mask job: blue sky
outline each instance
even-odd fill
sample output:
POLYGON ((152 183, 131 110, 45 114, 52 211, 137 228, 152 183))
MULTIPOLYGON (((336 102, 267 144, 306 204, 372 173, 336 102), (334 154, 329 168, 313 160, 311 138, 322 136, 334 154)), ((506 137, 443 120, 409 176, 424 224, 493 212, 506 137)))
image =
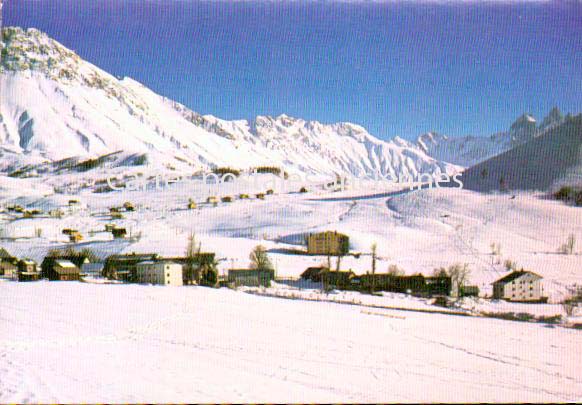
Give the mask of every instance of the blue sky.
POLYGON ((362 124, 375 135, 386 139, 397 135, 410 139, 428 130, 454 135, 485 135, 504 130, 523 112, 532 112, 540 121, 554 104, 566 112, 582 112, 582 6, 580 2, 488 3, 389 2, 273 1, 204 2, 184 0, 91 0, 4 0, 4 24, 39 28, 78 53, 84 58, 115 75, 132 77, 161 94, 179 101, 197 111, 229 119, 285 114, 326 122, 347 121, 362 124))

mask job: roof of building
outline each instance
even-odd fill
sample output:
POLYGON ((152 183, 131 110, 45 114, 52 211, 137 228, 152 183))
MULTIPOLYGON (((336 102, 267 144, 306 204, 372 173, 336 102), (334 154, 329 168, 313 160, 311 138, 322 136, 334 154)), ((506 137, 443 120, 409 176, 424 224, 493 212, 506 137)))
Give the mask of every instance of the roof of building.
POLYGON ((34 261, 29 259, 23 259, 19 262, 22 264, 27 265, 35 265, 38 264, 34 261))
POLYGON ((54 271, 61 275, 72 274, 76 274, 80 272, 79 268, 72 263, 71 261, 65 260, 56 260, 55 263, 56 267, 55 265, 54 271))
POLYGON ((76 268, 76 267, 71 261, 67 260, 56 260, 55 263, 57 265, 60 267, 65 268, 76 268))
POLYGON ((0 259, 13 259, 13 257, 6 249, 2 248, 0 248, 0 259))
POLYGON ((157 261, 149 260, 142 261, 136 264, 139 265, 147 265, 160 264, 164 265, 173 264, 173 265, 180 264, 170 260, 165 260, 161 259, 163 260, 155 260, 157 261))
POLYGON ((302 278, 310 278, 314 276, 320 275, 321 273, 326 271, 330 269, 324 266, 311 266, 313 267, 308 267, 301 275, 302 278))
POLYGON ((347 237, 348 235, 341 233, 337 231, 325 230, 327 231, 322 231, 311 233, 310 236, 314 236, 331 235, 335 235, 340 236, 347 237))
POLYGON ((522 271, 515 271, 495 281, 493 284, 506 284, 511 282, 525 275, 532 275, 537 279, 541 279, 543 278, 539 275, 535 273, 529 271, 525 271, 521 270, 522 271))
POLYGON ((107 261, 127 261, 134 262, 153 261, 158 257, 157 254, 148 254, 150 253, 143 254, 139 254, 134 253, 130 254, 124 254, 112 255, 107 258, 107 261))
POLYGON ((229 274, 231 272, 262 272, 275 271, 272 269, 265 269, 247 268, 242 268, 238 269, 230 269, 228 270, 229 274))
POLYGON ((80 268, 89 263, 90 263, 89 257, 84 254, 79 254, 75 255, 70 255, 46 256, 40 266, 44 268, 53 266, 56 262, 61 261, 66 261, 70 262, 76 266, 80 268))

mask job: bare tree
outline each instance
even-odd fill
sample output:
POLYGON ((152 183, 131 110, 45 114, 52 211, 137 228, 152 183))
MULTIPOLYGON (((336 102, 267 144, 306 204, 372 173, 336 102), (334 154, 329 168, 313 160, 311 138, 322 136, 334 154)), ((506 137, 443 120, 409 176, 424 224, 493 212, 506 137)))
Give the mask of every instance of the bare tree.
POLYGON ((511 260, 512 259, 506 259, 504 263, 505 269, 508 271, 513 271, 517 269, 518 267, 516 262, 511 260))
POLYGON ((495 262, 498 264, 500 263, 501 249, 501 244, 499 243, 492 242, 490 246, 491 250, 492 259, 492 266, 495 262))
POLYGON ((336 272, 339 272, 341 268, 341 261, 343 257, 343 253, 338 253, 337 257, 336 258, 336 272))
POLYGON ((201 250, 201 244, 196 242, 196 238, 194 233, 191 233, 188 238, 188 244, 185 252, 186 260, 185 273, 184 278, 187 284, 200 284, 201 275, 200 272, 200 266, 195 265, 198 258, 201 250))
POLYGON ((575 243, 576 245, 576 239, 574 234, 570 234, 565 244, 561 246, 560 251, 562 253, 568 255, 570 255, 574 253, 575 243))
POLYGON ((437 270, 440 275, 448 275, 451 279, 451 283, 453 287, 453 291, 459 292, 467 282, 470 275, 470 270, 467 264, 460 264, 458 263, 451 266, 446 270, 443 268, 437 270))
POLYGON ((266 248, 261 245, 257 245, 253 250, 250 255, 251 265, 250 263, 250 268, 260 270, 272 270, 273 266, 268 256, 266 248))
POLYGON ((561 303, 563 309, 567 316, 572 316, 577 308, 582 302, 582 288, 580 287, 572 286, 567 288, 567 294, 563 299, 561 303))
POLYGON ((375 289, 375 274, 376 270, 377 250, 377 245, 375 242, 371 245, 372 259, 372 276, 371 289, 371 293, 374 293, 375 289))

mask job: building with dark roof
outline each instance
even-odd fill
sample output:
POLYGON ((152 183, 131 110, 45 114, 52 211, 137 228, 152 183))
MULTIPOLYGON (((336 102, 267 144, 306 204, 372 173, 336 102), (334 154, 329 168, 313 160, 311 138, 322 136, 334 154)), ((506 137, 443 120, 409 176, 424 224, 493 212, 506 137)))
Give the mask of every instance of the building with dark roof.
POLYGON ((17 258, 13 257, 6 249, 0 247, 0 276, 9 277, 11 278, 15 276, 17 271, 17 266, 18 262, 17 258))
POLYGON ((493 283, 493 298, 516 302, 544 302, 548 300, 544 295, 544 291, 541 276, 533 272, 521 270, 522 271, 515 271, 499 279, 493 283))
POLYGON ((80 270, 75 264, 68 260, 64 260, 60 258, 53 258, 55 259, 50 261, 50 264, 46 264, 46 268, 43 266, 43 276, 47 278, 52 281, 76 281, 80 280, 80 270))

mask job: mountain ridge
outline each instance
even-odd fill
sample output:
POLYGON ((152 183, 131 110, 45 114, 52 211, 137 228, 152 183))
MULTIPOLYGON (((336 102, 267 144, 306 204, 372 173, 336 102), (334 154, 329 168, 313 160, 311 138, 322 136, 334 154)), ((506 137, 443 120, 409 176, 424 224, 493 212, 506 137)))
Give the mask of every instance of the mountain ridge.
POLYGON ((243 169, 262 165, 277 166, 291 172, 315 174, 342 174, 360 177, 372 176, 378 172, 415 176, 421 173, 457 172, 460 167, 436 160, 411 145, 377 139, 359 125, 348 123, 325 124, 282 115, 277 117, 259 116, 252 120, 227 121, 210 115, 202 115, 177 102, 156 94, 145 86, 130 78, 120 80, 85 61, 61 44, 36 29, 5 28, 3 32, 4 43, 0 82, 2 97, 0 104, 0 150, 14 162, 9 169, 33 160, 56 161, 72 157, 95 158, 118 151, 147 155, 147 162, 162 169, 192 171, 225 166, 243 169))

